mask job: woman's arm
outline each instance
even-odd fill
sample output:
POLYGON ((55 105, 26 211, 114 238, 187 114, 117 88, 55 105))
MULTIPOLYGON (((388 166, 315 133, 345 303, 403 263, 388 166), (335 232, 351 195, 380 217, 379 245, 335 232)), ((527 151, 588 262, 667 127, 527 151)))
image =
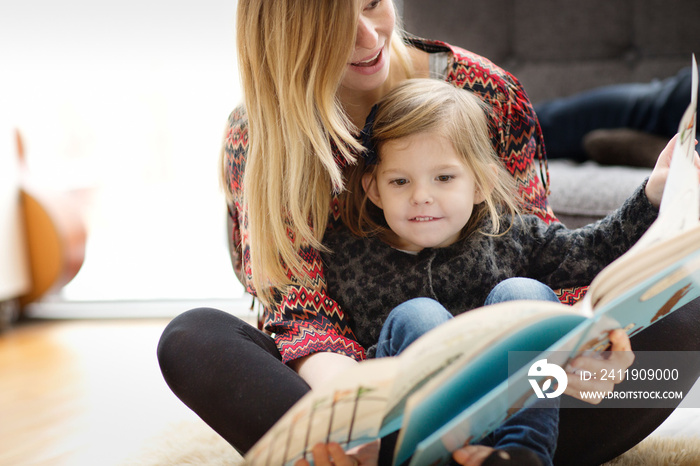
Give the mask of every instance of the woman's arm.
POLYGON ((309 385, 313 389, 321 385, 332 376, 348 369, 358 363, 354 359, 343 354, 327 352, 322 352, 309 355, 290 362, 289 366, 297 372, 309 385))
MULTIPOLYGON (((336 302, 327 295, 323 266, 318 250, 307 246, 298 250, 303 259, 302 269, 311 285, 296 284, 289 286, 286 292, 274 305, 267 306, 264 313, 264 330, 275 335, 275 340, 285 363, 316 353, 331 352, 342 353, 357 360, 365 359, 364 349, 356 341, 346 317, 336 302)), ((248 129, 246 112, 241 106, 234 110, 229 118, 223 144, 221 167, 223 171, 223 182, 228 195, 230 229, 229 234, 230 248, 234 268, 238 270, 248 292, 255 295, 256 291, 252 286, 252 273, 250 267, 250 239, 246 209, 243 201, 244 179, 248 145, 248 129)))

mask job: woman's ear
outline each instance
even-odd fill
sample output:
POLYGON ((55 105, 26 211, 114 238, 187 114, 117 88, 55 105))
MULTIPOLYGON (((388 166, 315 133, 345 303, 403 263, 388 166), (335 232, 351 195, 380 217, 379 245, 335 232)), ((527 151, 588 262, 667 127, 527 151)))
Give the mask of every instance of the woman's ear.
POLYGON ((372 173, 365 173, 362 177, 362 184, 363 188, 371 202, 377 206, 378 208, 382 209, 382 205, 375 177, 372 173))

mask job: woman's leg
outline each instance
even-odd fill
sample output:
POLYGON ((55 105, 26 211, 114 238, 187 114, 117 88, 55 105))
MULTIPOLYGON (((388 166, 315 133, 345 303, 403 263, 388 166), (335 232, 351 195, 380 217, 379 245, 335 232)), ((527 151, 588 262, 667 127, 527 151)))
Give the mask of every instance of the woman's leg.
POLYGON ((157 352, 162 374, 172 391, 210 426, 240 452, 244 453, 300 398, 310 389, 298 374, 281 362, 281 357, 272 338, 233 315, 214 309, 201 308, 188 311, 176 317, 165 329, 160 340, 157 352))
POLYGON ((382 327, 377 346, 376 357, 384 357, 395 356, 401 353, 405 348, 422 335, 453 317, 441 304, 431 298, 415 298, 401 304, 392 310, 382 327))

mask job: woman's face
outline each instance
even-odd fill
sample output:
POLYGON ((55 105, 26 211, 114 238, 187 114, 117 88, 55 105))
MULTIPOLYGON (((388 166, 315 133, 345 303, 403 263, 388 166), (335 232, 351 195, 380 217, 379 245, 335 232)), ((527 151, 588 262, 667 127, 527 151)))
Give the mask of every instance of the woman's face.
POLYGON ((395 22, 395 14, 392 0, 361 0, 361 9, 357 29, 357 35, 353 53, 346 69, 341 85, 347 90, 360 91, 372 91, 383 85, 389 76, 390 62, 390 44, 395 22))

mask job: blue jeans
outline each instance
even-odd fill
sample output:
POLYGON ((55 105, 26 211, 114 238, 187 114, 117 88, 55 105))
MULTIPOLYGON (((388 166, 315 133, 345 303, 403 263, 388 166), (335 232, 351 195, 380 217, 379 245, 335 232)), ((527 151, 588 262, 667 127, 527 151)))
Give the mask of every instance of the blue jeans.
MULTIPOLYGON (((382 327, 377 346, 376 357, 385 357, 398 355, 417 338, 453 317, 441 304, 430 298, 421 297, 412 299, 401 304, 392 310, 382 327)), ((550 301, 558 302, 556 295, 549 287, 535 280, 517 277, 504 280, 494 287, 485 300, 484 306, 519 299, 550 301)))
POLYGON ((548 158, 570 158, 580 161, 585 161, 587 157, 584 151, 582 142, 584 137, 588 132, 599 129, 629 128, 665 137, 669 139, 676 133, 683 114, 689 104, 692 84, 691 75, 691 67, 680 70, 676 75, 662 80, 656 80, 646 83, 626 83, 599 87, 570 96, 541 102, 534 105, 543 133, 548 158))
MULTIPOLYGON (((551 465, 556 445, 559 417, 559 399, 538 400, 537 408, 523 409, 510 417, 504 424, 478 443, 498 449, 504 449, 512 447, 525 447, 536 453, 545 466, 551 465)), ((453 317, 441 304, 430 298, 414 298, 401 304, 392 310, 382 328, 377 346, 376 357, 387 357, 399 355, 405 348, 422 335, 453 317)), ((485 305, 520 299, 558 301, 557 297, 549 287, 535 280, 517 277, 504 280, 495 287, 486 298, 485 305)))

